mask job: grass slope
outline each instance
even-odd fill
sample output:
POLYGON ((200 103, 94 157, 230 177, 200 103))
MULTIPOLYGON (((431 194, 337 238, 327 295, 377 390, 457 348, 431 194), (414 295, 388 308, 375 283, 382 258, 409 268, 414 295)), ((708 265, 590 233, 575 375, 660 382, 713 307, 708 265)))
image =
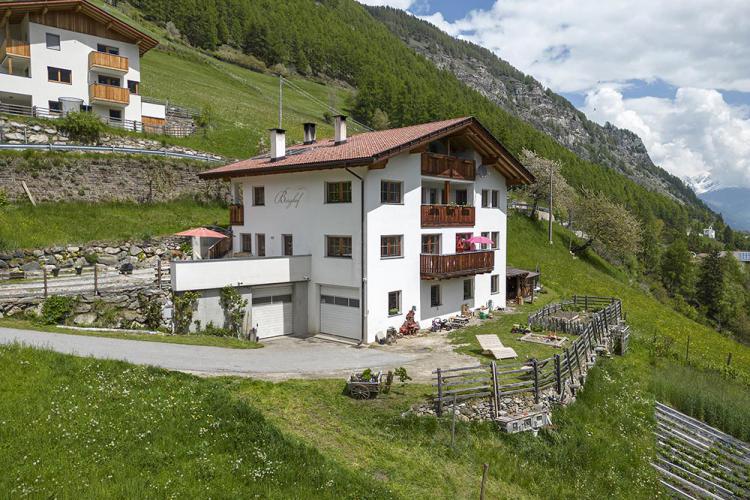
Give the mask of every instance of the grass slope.
POLYGON ((196 345, 240 349, 249 349, 262 348, 263 344, 247 341, 232 337, 224 337, 193 334, 183 335, 137 333, 126 333, 80 330, 50 325, 40 325, 31 321, 12 318, 0 318, 0 328, 9 328, 75 335, 99 337, 142 341, 189 345, 196 345))
POLYGON ((387 490, 369 478, 339 466, 310 447, 284 435, 257 410, 232 396, 219 382, 111 361, 99 361, 4 345, 0 349, 0 413, 0 490, 11 497, 58 498, 349 498, 390 498, 387 490))
MULTIPOLYGON (((180 140, 166 139, 178 144, 199 149, 212 151, 232 158, 245 158, 256 154, 261 140, 268 147, 267 128, 278 125, 278 109, 279 79, 271 75, 259 73, 203 55, 197 52, 183 49, 177 52, 150 51, 142 60, 144 92, 148 95, 199 109, 211 108, 214 119, 210 130, 180 140)), ((302 123, 312 121, 319 123, 318 136, 323 137, 333 136, 332 128, 323 122, 324 107, 287 86, 284 90, 282 123, 288 134, 287 143, 302 142, 302 123)), ((332 85, 323 85, 299 78, 289 78, 292 82, 320 101, 338 108, 342 107, 350 97, 351 91, 332 85)))
POLYGON ((170 234, 191 227, 213 223, 228 225, 228 210, 219 203, 201 204, 189 199, 171 202, 149 204, 127 203, 91 203, 73 202, 40 204, 36 207, 26 204, 0 206, 0 250, 45 247, 57 244, 80 244, 96 240, 113 241, 132 239, 146 239, 153 236, 170 234))

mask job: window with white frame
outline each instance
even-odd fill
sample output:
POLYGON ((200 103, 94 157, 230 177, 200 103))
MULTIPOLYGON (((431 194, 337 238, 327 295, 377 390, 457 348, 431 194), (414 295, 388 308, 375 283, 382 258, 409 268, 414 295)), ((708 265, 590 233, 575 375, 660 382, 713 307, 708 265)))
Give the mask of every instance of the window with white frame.
POLYGON ((399 315, 401 312, 401 299, 402 293, 399 289, 399 291, 393 291, 388 293, 388 315, 391 316, 399 315))

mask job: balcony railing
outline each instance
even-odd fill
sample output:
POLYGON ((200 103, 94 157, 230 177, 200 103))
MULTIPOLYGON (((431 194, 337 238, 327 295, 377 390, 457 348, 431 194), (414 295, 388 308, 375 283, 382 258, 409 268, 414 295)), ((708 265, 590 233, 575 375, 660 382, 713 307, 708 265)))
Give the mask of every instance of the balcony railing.
POLYGON ((244 225, 244 206, 240 204, 233 204, 229 206, 230 212, 230 225, 244 225))
POLYGON ((472 160, 467 160, 451 156, 433 153, 423 153, 421 157, 421 171, 422 175, 464 180, 475 180, 475 162, 472 160))
POLYGON ((437 205, 421 205, 421 224, 423 228, 432 227, 469 227, 475 225, 475 208, 471 206, 437 205))
POLYGON ((0 59, 3 59, 7 56, 13 56, 17 57, 30 58, 30 46, 28 42, 12 39, 6 39, 0 46, 0 59))
POLYGON ((94 51, 89 54, 89 69, 103 69, 121 73, 127 73, 129 69, 129 65, 128 58, 117 55, 94 51))
POLYGON ((477 251, 454 254, 442 255, 420 254, 420 271, 422 279, 442 279, 459 277, 485 273, 490 272, 494 269, 494 251, 477 251))
POLYGON ((232 251, 233 244, 232 243, 232 238, 228 237, 220 240, 208 249, 208 259, 219 259, 225 256, 232 251))
POLYGON ((90 100, 111 103, 126 105, 129 105, 130 94, 127 88, 106 85, 94 83, 89 86, 90 92, 90 100))

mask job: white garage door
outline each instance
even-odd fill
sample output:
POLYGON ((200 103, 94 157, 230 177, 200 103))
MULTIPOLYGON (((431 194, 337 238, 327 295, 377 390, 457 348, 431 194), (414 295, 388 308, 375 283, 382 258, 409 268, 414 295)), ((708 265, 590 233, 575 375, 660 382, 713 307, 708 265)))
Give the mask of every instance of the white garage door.
POLYGON ((361 340, 361 323, 359 291, 354 289, 327 287, 321 287, 320 306, 320 329, 321 333, 343 337, 355 340, 361 340))
POLYGON ((283 335, 293 334, 293 314, 292 287, 276 287, 264 289, 253 289, 252 308, 252 323, 257 329, 259 339, 283 335))

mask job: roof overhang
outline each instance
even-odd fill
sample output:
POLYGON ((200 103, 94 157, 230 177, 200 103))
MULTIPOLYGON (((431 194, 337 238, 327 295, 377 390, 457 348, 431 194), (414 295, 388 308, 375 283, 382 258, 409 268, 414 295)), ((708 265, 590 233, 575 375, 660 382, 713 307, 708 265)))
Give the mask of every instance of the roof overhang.
POLYGON ((367 157, 311 163, 288 164, 283 166, 275 165, 269 162, 268 166, 241 168, 230 170, 215 169, 197 174, 201 179, 223 179, 228 180, 232 178, 257 176, 363 166, 372 166, 385 163, 391 158, 436 140, 455 135, 464 135, 482 156, 484 165, 493 167, 505 177, 508 185, 529 184, 535 181, 534 176, 473 116, 415 139, 367 157))
POLYGON ((46 14, 50 12, 70 11, 83 14, 98 22, 102 23, 110 30, 130 40, 138 46, 141 55, 157 46, 158 41, 86 0, 29 0, 27 1, 20 1, 0 2, 0 18, 11 18, 15 15, 24 15, 28 13, 46 14))

